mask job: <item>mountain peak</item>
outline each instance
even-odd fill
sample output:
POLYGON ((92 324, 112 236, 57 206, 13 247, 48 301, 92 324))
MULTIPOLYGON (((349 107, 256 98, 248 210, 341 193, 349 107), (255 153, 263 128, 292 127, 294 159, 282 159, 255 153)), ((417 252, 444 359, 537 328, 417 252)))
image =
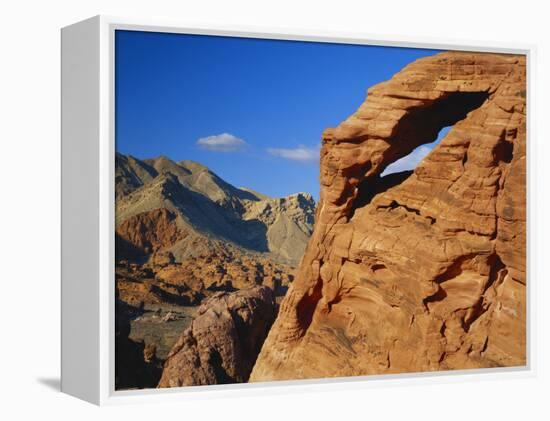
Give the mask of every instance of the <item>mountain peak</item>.
MULTIPOLYGON (((119 189, 121 193, 117 198, 117 225, 131 216, 161 208, 165 208, 181 217, 181 221, 186 221, 200 235, 231 243, 253 252, 268 253, 279 260, 295 265, 303 253, 313 227, 315 204, 310 194, 300 192, 281 198, 272 198, 247 188, 238 188, 225 181, 204 165, 190 160, 184 160, 177 163, 163 155, 150 160, 131 162, 132 168, 150 169, 150 176, 146 179, 142 176, 138 182, 119 189)), ((117 153, 117 173, 122 174, 117 179, 117 184, 127 181, 122 175, 126 174, 131 160, 117 153)))

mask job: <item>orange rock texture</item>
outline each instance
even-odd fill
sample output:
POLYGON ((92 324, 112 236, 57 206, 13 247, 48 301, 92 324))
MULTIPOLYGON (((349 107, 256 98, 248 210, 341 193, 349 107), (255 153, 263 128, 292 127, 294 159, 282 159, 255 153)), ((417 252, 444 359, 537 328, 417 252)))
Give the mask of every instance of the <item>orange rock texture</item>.
POLYGON ((526 365, 526 64, 524 56, 501 54, 445 52, 413 62, 388 81, 372 87, 360 108, 338 127, 324 131, 321 155, 321 200, 317 209, 315 228, 296 277, 282 303, 278 316, 254 367, 250 381, 259 381, 526 365), (381 177, 385 167, 422 145, 433 142, 442 128, 453 126, 446 136, 413 171, 381 177))
POLYGON ((127 219, 116 230, 118 251, 118 255, 126 256, 140 253, 145 254, 173 244, 178 240, 185 236, 175 223, 176 216, 168 210, 164 208, 160 208, 152 211, 142 213, 127 219))

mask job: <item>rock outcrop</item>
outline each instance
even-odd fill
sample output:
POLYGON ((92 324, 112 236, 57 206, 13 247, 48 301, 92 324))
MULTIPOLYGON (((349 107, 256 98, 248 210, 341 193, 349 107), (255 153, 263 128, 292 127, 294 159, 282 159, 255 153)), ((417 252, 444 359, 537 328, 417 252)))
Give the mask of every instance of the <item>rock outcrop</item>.
POLYGON ((170 304, 187 306, 200 304, 203 299, 211 296, 220 291, 229 292, 253 287, 257 285, 264 285, 272 289, 277 297, 284 295, 293 279, 293 268, 280 264, 276 264, 261 256, 244 254, 228 247, 222 248, 214 248, 192 259, 187 259, 180 263, 174 262, 173 254, 161 252, 153 254, 146 264, 133 263, 125 260, 118 262, 115 268, 117 290, 121 301, 136 308, 157 304, 170 304))
POLYGON ((526 364, 526 72, 524 56, 497 54, 446 52, 412 62, 388 81, 372 87, 360 108, 337 128, 324 131, 321 155, 321 194, 314 231, 296 277, 282 303, 279 313, 259 356, 250 380, 259 381, 504 366, 520 366, 526 364), (442 128, 453 125, 452 129, 413 172, 379 176, 389 164, 405 156, 420 145, 433 142, 442 128))
POLYGON ((197 315, 189 328, 185 330, 171 350, 166 361, 158 387, 172 387, 246 382, 249 376, 262 344, 275 318, 276 312, 274 298, 271 289, 261 286, 240 290, 232 293, 220 292, 204 302, 198 310, 197 315))
POLYGON ((117 238, 117 257, 135 259, 152 253, 163 248, 168 248, 186 236, 183 231, 176 225, 176 215, 165 208, 158 208, 153 210, 137 214, 125 220, 116 230, 117 238))

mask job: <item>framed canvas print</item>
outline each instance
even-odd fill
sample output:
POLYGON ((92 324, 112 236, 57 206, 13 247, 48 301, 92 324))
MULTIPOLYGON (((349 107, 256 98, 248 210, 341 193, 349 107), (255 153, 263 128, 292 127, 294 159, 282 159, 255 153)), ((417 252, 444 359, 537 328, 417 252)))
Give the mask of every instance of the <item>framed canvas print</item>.
POLYGON ((427 382, 443 375, 509 376, 532 372, 528 267, 528 134, 531 48, 487 45, 432 44, 416 40, 385 40, 349 35, 258 33, 237 28, 185 28, 102 17, 96 17, 62 29, 62 391, 96 403, 187 397, 211 393, 264 393, 274 387, 292 390, 353 384, 370 385, 374 379, 427 382))

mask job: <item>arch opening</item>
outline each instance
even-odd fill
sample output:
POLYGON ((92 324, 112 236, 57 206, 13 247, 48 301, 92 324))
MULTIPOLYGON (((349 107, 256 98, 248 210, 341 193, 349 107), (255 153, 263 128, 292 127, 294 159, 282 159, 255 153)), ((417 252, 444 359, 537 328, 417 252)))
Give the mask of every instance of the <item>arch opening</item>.
POLYGON ((441 129, 438 134, 436 140, 431 143, 418 145, 412 152, 388 165, 380 175, 381 179, 391 174, 407 171, 413 171, 420 162, 437 146, 450 130, 452 126, 448 126, 441 129))

